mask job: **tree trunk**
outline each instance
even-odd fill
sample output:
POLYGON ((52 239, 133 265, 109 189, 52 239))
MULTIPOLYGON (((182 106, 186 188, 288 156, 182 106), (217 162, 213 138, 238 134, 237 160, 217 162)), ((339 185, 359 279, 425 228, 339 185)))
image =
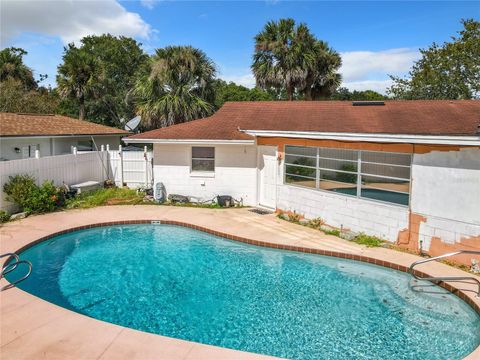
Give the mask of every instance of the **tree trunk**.
POLYGON ((80 101, 79 108, 79 120, 84 120, 85 118, 85 105, 83 101, 81 103, 80 101))
POLYGON ((291 85, 289 84, 288 83, 286 87, 287 97, 289 101, 293 101, 293 89, 291 85))
POLYGON ((79 98, 79 120, 84 120, 85 118, 85 100, 83 95, 82 94, 79 98))

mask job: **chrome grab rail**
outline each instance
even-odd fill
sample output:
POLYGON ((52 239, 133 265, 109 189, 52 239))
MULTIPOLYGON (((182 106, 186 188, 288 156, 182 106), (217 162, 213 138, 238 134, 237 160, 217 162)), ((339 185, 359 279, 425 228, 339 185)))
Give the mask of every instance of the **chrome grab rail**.
POLYGON ((472 280, 478 284, 478 290, 476 296, 480 298, 480 281, 478 278, 471 276, 456 276, 434 277, 421 277, 417 276, 414 272, 414 267, 421 264, 436 260, 453 256, 460 254, 480 254, 480 251, 474 250, 461 250, 454 252, 445 254, 422 260, 419 260, 411 264, 408 271, 415 279, 420 280, 425 280, 434 282, 443 281, 449 281, 453 282, 467 280, 472 280))
POLYGON ((7 265, 3 266, 0 274, 0 279, 4 278, 5 275, 15 270, 19 264, 26 264, 28 267, 28 271, 25 275, 18 279, 0 288, 0 292, 11 288, 15 286, 29 277, 32 271, 32 265, 29 261, 25 260, 19 260, 18 254, 12 253, 7 253, 2 255, 1 253, 0 258, 7 257, 11 258, 12 256, 15 260, 7 265))

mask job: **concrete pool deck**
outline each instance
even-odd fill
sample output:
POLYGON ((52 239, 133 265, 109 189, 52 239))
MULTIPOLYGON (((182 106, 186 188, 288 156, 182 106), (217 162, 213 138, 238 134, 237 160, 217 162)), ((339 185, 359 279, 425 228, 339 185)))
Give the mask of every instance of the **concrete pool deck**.
MULTIPOLYGON (((0 293, 1 330, 0 357, 4 359, 199 359, 266 359, 271 357, 212 346, 146 333, 104 322, 70 311, 45 301, 16 288, 0 293)), ((31 217, 0 226, 0 253, 14 252, 31 243, 59 232, 78 227, 83 227, 101 223, 158 220, 186 224, 237 240, 278 248, 285 248, 371 262, 380 265, 402 270, 421 257, 383 248, 367 248, 318 231, 277 219, 274 215, 259 215, 244 209, 203 209, 147 205, 143 206, 111 206, 80 210, 72 210, 31 217)), ((432 262, 418 267, 420 271, 433 276, 463 276, 465 272, 438 262, 432 262)), ((475 297, 476 285, 464 283, 451 283, 451 290, 461 290, 461 296, 479 310, 480 300, 475 297)), ((480 359, 480 346, 465 359, 480 359)), ((7 282, 2 279, 1 286, 7 282)))

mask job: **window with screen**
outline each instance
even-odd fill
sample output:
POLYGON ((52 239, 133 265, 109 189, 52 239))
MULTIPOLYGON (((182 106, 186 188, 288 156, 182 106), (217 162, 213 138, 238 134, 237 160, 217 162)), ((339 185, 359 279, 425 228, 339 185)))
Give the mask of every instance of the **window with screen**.
POLYGON ((192 153, 191 172, 214 172, 215 168, 215 147, 192 147, 192 153))
POLYGON ((285 183, 348 195, 404 205, 409 205, 411 159, 411 154, 328 148, 285 146, 285 183))

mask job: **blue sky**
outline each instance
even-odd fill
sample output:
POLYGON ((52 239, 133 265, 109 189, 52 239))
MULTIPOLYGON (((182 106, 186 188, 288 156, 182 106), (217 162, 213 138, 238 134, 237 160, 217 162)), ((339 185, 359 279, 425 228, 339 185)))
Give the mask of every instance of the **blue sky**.
POLYGON ((215 2, 211 1, 181 2, 158 1, 154 0, 130 1, 105 0, 99 1, 24 1, 2 0, 1 5, 2 35, 1 46, 23 46, 29 53, 25 62, 38 73, 46 73, 50 76, 46 83, 54 84, 56 68, 61 61, 63 47, 66 43, 79 40, 83 35, 109 33, 135 37, 148 53, 166 45, 192 45, 202 49, 217 64, 220 77, 248 86, 254 86, 254 79, 249 69, 253 48, 253 37, 268 21, 290 16, 298 22, 305 22, 318 38, 328 41, 331 46, 342 54, 344 85, 352 89, 372 89, 383 92, 389 83, 388 74, 404 75, 418 56, 418 48, 426 47, 434 41, 440 43, 447 40, 460 29, 460 18, 480 18, 480 7, 477 1, 463 2, 371 1, 337 2, 267 1, 235 2, 231 1, 215 2))

